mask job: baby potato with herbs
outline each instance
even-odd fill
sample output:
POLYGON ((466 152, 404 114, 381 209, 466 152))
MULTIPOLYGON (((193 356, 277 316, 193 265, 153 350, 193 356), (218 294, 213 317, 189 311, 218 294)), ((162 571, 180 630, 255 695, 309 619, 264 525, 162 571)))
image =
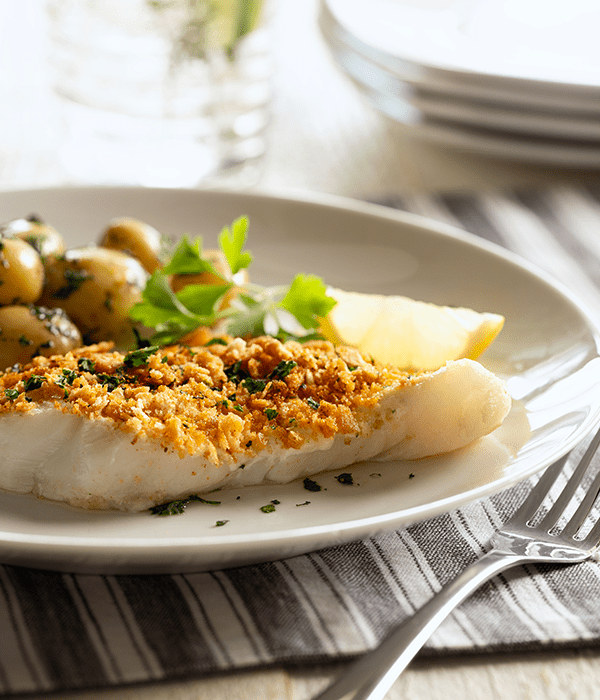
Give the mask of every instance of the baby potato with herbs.
POLYGON ((133 337, 133 325, 128 315, 132 306, 141 300, 141 293, 148 276, 146 271, 138 260, 118 250, 90 246, 70 249, 62 256, 48 260, 46 266, 46 284, 40 301, 43 305, 63 308, 80 330, 86 343, 93 343, 112 339, 117 345, 130 343, 133 337))
POLYGON ((111 249, 122 251, 138 259, 146 270, 151 273, 160 266, 160 256, 162 245, 162 236, 156 229, 142 221, 128 217, 119 217, 110 221, 99 242, 100 246, 111 249))
POLYGON ((64 354, 82 345, 81 334, 62 309, 49 309, 32 305, 11 305, 0 307, 0 370, 18 363, 23 365, 35 357, 41 355, 46 357, 57 354, 64 354))
POLYGON ((0 305, 15 304, 24 304, 36 302, 40 295, 44 282, 44 265, 38 252, 26 242, 18 238, 12 238, 0 237, 0 305))
POLYGON ((32 216, 25 218, 14 219, 5 223, 0 226, 0 235, 9 238, 18 238, 30 244, 39 254, 43 258, 52 255, 58 255, 64 252, 65 248, 64 240, 60 233, 52 226, 44 222, 36 216, 32 216))

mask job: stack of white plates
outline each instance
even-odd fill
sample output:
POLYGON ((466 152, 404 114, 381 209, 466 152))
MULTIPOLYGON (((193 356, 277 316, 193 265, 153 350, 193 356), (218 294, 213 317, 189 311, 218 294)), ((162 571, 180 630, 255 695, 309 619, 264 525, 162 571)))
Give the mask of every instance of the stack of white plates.
POLYGON ((588 168, 600 168, 600 0, 321 0, 320 28, 339 65, 350 76, 376 108, 396 120, 413 127, 416 133, 431 141, 489 155, 539 163, 588 168))

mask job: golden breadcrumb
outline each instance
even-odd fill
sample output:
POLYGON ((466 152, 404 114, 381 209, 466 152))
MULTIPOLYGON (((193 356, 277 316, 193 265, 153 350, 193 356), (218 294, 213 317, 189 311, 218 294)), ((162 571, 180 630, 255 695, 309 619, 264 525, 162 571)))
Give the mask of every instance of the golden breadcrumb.
POLYGON ((341 434, 351 434, 360 430, 357 418, 363 410, 376 405, 388 387, 417 382, 420 378, 392 368, 374 366, 353 349, 335 346, 326 341, 314 341, 303 344, 293 341, 283 343, 270 336, 247 340, 228 338, 205 347, 169 346, 154 351, 118 352, 108 343, 79 348, 63 356, 36 357, 28 365, 12 367, 0 374, 0 413, 35 411, 43 403, 52 402, 58 410, 96 420, 109 419, 118 428, 132 434, 132 442, 143 440, 156 441, 165 451, 176 450, 181 456, 200 454, 214 457, 216 446, 231 455, 258 452, 275 439, 284 447, 297 448, 309 440, 341 434))

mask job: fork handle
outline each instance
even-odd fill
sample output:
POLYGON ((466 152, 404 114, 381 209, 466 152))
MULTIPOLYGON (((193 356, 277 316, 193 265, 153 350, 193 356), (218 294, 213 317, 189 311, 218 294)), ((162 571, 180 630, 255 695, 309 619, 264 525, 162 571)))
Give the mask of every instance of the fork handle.
POLYGON ((443 588, 410 618, 396 629, 373 651, 362 657, 352 665, 348 671, 312 700, 340 700, 354 690, 353 700, 382 700, 393 683, 441 623, 459 604, 484 583, 502 571, 527 561, 531 562, 531 557, 524 557, 496 550, 492 550, 464 570, 461 574, 443 588))

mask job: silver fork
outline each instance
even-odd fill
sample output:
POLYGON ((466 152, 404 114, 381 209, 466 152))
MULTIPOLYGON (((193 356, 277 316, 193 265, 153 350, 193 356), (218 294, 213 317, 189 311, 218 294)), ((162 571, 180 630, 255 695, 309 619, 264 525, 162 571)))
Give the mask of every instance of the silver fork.
POLYGON ((491 549, 443 588, 407 621, 394 630, 379 647, 353 664, 348 671, 313 700, 340 700, 348 696, 355 700, 382 700, 393 683, 440 624, 459 604, 484 583, 497 574, 511 567, 526 563, 539 562, 557 564, 569 564, 581 562, 590 558, 600 543, 600 519, 596 522, 585 536, 578 536, 600 491, 600 471, 596 476, 574 512, 563 525, 565 514, 600 443, 600 432, 598 432, 560 494, 545 514, 542 509, 553 486, 563 469, 568 455, 548 467, 530 494, 508 522, 491 538, 491 549), (539 523, 533 520, 538 513, 539 523))

